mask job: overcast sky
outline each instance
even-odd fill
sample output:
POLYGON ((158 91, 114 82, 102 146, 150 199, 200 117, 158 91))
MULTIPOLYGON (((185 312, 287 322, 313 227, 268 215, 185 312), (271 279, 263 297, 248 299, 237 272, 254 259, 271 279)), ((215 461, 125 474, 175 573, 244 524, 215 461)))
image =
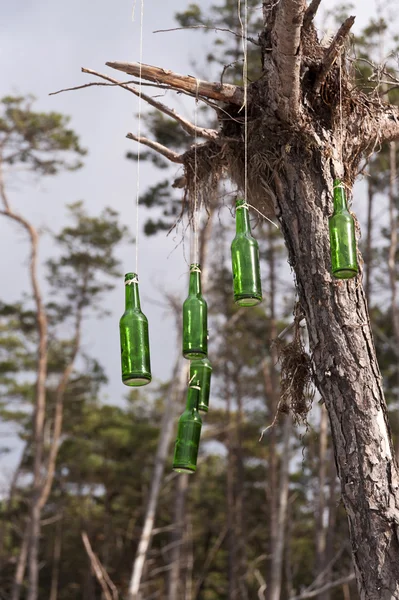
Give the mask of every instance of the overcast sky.
MULTIPOLYGON (((26 184, 20 177, 8 183, 11 203, 38 226, 49 226, 56 230, 64 224, 66 204, 82 199, 91 213, 99 213, 107 204, 120 212, 124 223, 134 227, 135 211, 136 165, 124 158, 127 150, 135 150, 134 144, 125 139, 127 131, 137 131, 137 99, 120 89, 96 87, 49 97, 49 92, 89 82, 92 78, 79 72, 82 66, 105 72, 118 78, 118 73, 104 66, 105 62, 114 60, 139 61, 139 9, 132 22, 133 0, 111 0, 55 2, 51 0, 2 0, 0 9, 0 95, 33 93, 37 98, 36 109, 42 111, 57 111, 71 116, 71 126, 81 137, 81 143, 90 150, 81 171, 26 184)), ((139 270, 142 307, 149 319, 153 377, 161 381, 168 377, 176 354, 173 321, 164 309, 148 301, 162 298, 156 289, 180 290, 184 301, 187 278, 187 268, 181 245, 172 253, 177 241, 171 236, 158 235, 150 238, 141 237, 139 247, 139 270)), ((174 27, 173 13, 185 10, 191 2, 184 0, 144 0, 144 23, 143 62, 168 68, 184 74, 197 75, 192 72, 191 60, 206 54, 212 38, 196 32, 152 33, 156 29, 174 27)), ((121 279, 114 293, 108 296, 107 307, 113 314, 100 322, 90 321, 85 325, 84 347, 95 355, 102 363, 110 380, 106 400, 110 402, 120 402, 126 390, 120 382, 120 367, 118 321, 123 310, 124 287, 121 279)), ((3 218, 0 222, 0 275, 2 283, 1 300, 18 301, 23 290, 27 290, 27 259, 28 247, 19 228, 3 218)), ((360 31, 375 11, 373 0, 358 0, 354 13, 357 17, 355 31, 360 31)), ((163 100, 193 119, 193 105, 168 93, 163 100)), ((119 254, 125 272, 134 269, 134 247, 125 247, 119 254)), ((161 176, 148 165, 142 165, 141 190, 161 176)), ((44 260, 52 254, 50 238, 43 236, 39 256, 44 260)), ((203 10, 211 3, 201 2, 203 10)), ((325 6, 331 9, 332 3, 326 1, 325 6)))

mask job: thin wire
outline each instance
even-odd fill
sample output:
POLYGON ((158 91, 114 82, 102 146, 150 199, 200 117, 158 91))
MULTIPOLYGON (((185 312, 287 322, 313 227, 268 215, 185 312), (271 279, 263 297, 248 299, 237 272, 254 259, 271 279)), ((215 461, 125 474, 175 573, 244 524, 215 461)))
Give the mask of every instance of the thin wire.
POLYGON ((198 228, 198 201, 197 178, 197 116, 198 112, 199 92, 199 81, 200 80, 196 79, 196 97, 195 102, 194 123, 195 127, 194 146, 194 200, 193 233, 192 249, 193 255, 190 263, 199 263, 199 251, 198 228))
POLYGON ((342 174, 343 176, 343 124, 342 101, 342 55, 340 55, 339 70, 339 99, 340 121, 340 160, 341 164, 342 174))
POLYGON ((243 100, 244 114, 244 200, 247 201, 248 181, 248 124, 247 101, 248 73, 248 41, 247 37, 248 23, 248 0, 245 0, 244 7, 244 22, 241 17, 241 0, 238 0, 237 7, 239 20, 241 28, 241 38, 244 57, 243 68, 244 102, 243 100))
MULTIPOLYGON (((140 60, 139 74, 138 97, 138 121, 137 136, 139 141, 141 136, 141 116, 142 94, 142 77, 143 39, 143 30, 144 8, 144 0, 141 0, 140 23, 139 62, 140 60)), ((140 187, 140 155, 141 145, 138 140, 137 145, 137 175, 136 198, 136 252, 135 261, 136 263, 135 272, 138 273, 138 258, 139 236, 139 209, 140 187)), ((136 2, 134 2, 132 18, 134 21, 134 14, 136 2)))

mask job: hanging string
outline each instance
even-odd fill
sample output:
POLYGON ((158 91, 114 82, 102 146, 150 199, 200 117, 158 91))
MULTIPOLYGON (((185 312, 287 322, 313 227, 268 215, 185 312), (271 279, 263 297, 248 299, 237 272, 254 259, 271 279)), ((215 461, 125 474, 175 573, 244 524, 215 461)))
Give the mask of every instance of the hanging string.
POLYGON ((273 225, 278 229, 279 229, 278 225, 270 219, 260 211, 254 206, 245 201, 245 202, 236 208, 236 210, 238 210, 244 208, 251 208, 257 212, 260 216, 269 222, 273 225))
MULTIPOLYGON (((142 89, 142 75, 143 41, 143 30, 144 8, 144 0, 141 0, 140 21, 140 30, 139 53, 139 74, 138 97, 138 120, 137 135, 139 141, 141 136, 142 89)), ((138 258, 139 236, 139 210, 140 188, 140 159, 141 143, 137 140, 137 174, 136 197, 136 215, 135 234, 136 238, 135 267, 135 272, 138 273, 138 258)), ((136 0, 135 0, 132 13, 132 21, 134 21, 134 16, 136 5, 136 0)))
POLYGON ((245 0, 244 7, 244 21, 242 20, 241 13, 241 0, 238 0, 237 8, 238 12, 238 17, 241 29, 241 38, 244 57, 243 66, 243 75, 244 97, 243 105, 240 110, 244 107, 244 200, 247 201, 248 183, 248 122, 247 99, 248 77, 248 37, 247 33, 248 27, 248 0, 245 0))
POLYGON ((339 100, 340 122, 340 159, 342 174, 343 176, 343 124, 342 101, 342 55, 340 55, 339 70, 339 100))
POLYGON ((198 223, 199 217, 198 212, 198 200, 197 177, 198 168, 197 165, 197 120, 199 96, 199 80, 196 78, 196 95, 195 102, 194 123, 195 127, 194 146, 194 210, 192 232, 191 252, 192 254, 190 262, 192 264, 194 263, 199 264, 199 254, 198 223))

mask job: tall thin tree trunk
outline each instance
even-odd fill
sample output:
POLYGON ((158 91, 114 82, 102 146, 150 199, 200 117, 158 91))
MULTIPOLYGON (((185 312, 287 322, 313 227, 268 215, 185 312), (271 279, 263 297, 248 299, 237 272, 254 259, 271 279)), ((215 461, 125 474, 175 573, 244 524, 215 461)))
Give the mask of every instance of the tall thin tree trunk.
POLYGON ((277 532, 273 554, 272 563, 274 570, 271 574, 270 589, 268 596, 269 600, 280 600, 281 591, 285 538, 288 503, 289 481, 290 449, 290 442, 292 430, 292 420, 291 415, 286 415, 284 420, 283 433, 283 442, 280 471, 280 479, 278 503, 277 526, 277 532))
POLYGON ((224 378, 225 394, 227 406, 226 405, 227 426, 228 430, 227 435, 227 462, 226 485, 226 509, 227 513, 226 517, 228 530, 227 535, 228 561, 228 600, 238 600, 237 571, 237 544, 235 528, 235 499, 234 495, 236 466, 235 463, 235 422, 232 404, 231 400, 232 396, 232 391, 230 388, 230 378, 227 363, 225 366, 224 378))
POLYGON ((325 494, 327 461, 327 445, 328 423, 328 415, 324 405, 321 405, 320 410, 319 440, 318 465, 318 493, 316 511, 316 518, 315 522, 316 530, 316 568, 315 577, 325 568, 326 552, 326 544, 327 530, 325 522, 325 517, 326 501, 325 494))
POLYGON ((240 600, 248 600, 248 593, 246 577, 247 573, 246 537, 244 495, 245 487, 245 473, 242 448, 242 437, 243 415, 242 395, 238 376, 235 381, 235 386, 237 402, 236 427, 236 447, 235 451, 236 461, 235 494, 235 528, 237 551, 238 575, 238 582, 239 596, 240 600))
POLYGON ((155 460, 155 464, 142 531, 132 570, 128 591, 128 600, 140 600, 140 586, 147 554, 151 541, 156 512, 165 464, 169 449, 172 436, 176 413, 176 406, 180 406, 186 389, 187 379, 187 362, 180 355, 177 359, 169 388, 161 425, 161 431, 155 460))
POLYGON ((168 592, 167 596, 168 600, 177 600, 182 596, 179 592, 179 585, 181 566, 181 558, 184 533, 185 507, 185 503, 188 484, 188 474, 180 474, 177 479, 177 484, 175 492, 173 518, 174 528, 170 537, 171 548, 170 557, 171 568, 169 572, 168 581, 168 592))
POLYGON ((22 589, 25 573, 27 562, 29 546, 30 535, 29 524, 26 524, 25 528, 20 549, 13 583, 12 590, 11 600, 19 600, 22 589))
POLYGON ((53 556, 52 573, 51 582, 51 587, 49 600, 57 600, 58 596, 58 590, 60 567, 61 560, 62 538, 62 534, 63 518, 61 517, 57 522, 56 527, 54 543, 53 556))
POLYGON ((370 176, 367 180, 368 201, 367 208, 367 219, 366 242, 364 257, 365 281, 365 295, 368 306, 370 307, 371 296, 372 286, 371 288, 372 265, 372 238, 373 222, 372 215, 374 195, 374 191, 370 176))
POLYGON ((4 208, 4 214, 21 225, 27 232, 29 236, 31 253, 29 270, 30 278, 36 313, 36 321, 38 337, 35 394, 35 405, 33 423, 33 491, 31 499, 29 533, 30 531, 29 550, 29 583, 27 600, 38 600, 38 578, 40 527, 41 510, 39 505, 42 481, 43 441, 46 400, 47 360, 48 330, 48 322, 38 278, 38 253, 39 235, 36 229, 25 219, 12 210, 6 193, 2 169, 2 157, 0 157, 0 195, 4 208))

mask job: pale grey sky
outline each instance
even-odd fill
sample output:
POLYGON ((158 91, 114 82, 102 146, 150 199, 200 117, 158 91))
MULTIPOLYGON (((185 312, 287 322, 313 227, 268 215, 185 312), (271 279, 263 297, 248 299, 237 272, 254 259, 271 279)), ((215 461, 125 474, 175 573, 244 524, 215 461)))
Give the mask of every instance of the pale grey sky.
MULTIPOLYGON (((18 178, 10 182, 10 201, 38 226, 50 226, 56 230, 64 224, 65 204, 83 199, 89 211, 98 213, 107 204, 119 211, 124 222, 134 228, 134 209, 136 182, 136 165, 124 158, 127 150, 135 150, 134 144, 124 138, 128 131, 137 131, 137 99, 123 90, 96 87, 49 97, 48 93, 59 89, 89 82, 92 78, 79 72, 82 66, 119 76, 103 64, 109 60, 139 61, 139 0, 135 23, 132 20, 133 0, 111 0, 55 2, 51 0, 20 0, 16 2, 2 1, 0 8, 0 95, 33 93, 37 97, 36 110, 57 111, 71 116, 71 125, 81 137, 82 144, 90 150, 81 171, 26 184, 18 178)), ((161 380, 168 377, 176 354, 174 325, 170 315, 161 308, 148 302, 148 298, 161 299, 157 288, 166 287, 169 291, 180 290, 184 301, 187 269, 181 246, 169 256, 177 241, 163 235, 147 238, 141 235, 139 247, 139 271, 142 306, 149 319, 153 377, 161 380)), ((173 13, 186 9, 190 1, 144 0, 144 21, 143 62, 194 75, 189 61, 206 54, 211 35, 205 36, 198 32, 177 32, 165 34, 153 34, 153 30, 174 27, 173 13)), ((122 278, 115 291, 108 296, 107 305, 113 316, 99 322, 89 321, 85 327, 84 347, 91 350, 104 366, 110 381, 107 401, 120 402, 126 390, 120 382, 120 367, 118 321, 123 310, 124 292, 122 278)), ((0 222, 0 276, 2 283, 1 298, 7 301, 17 300, 26 286, 26 265, 28 249, 23 232, 3 218, 0 222)), ((375 11, 375 2, 357 0, 355 13, 357 17, 355 32, 364 26, 375 11)), ((193 104, 169 94, 163 99, 193 119, 193 104)), ((141 190, 158 177, 163 177, 146 164, 141 168, 141 190)), ((134 268, 134 248, 125 248, 119 252, 125 272, 134 268)), ((47 235, 42 238, 39 255, 43 261, 52 254, 51 244, 47 235)), ((324 8, 330 8, 336 3, 326 2, 324 8)), ((203 9, 211 3, 201 2, 203 9)))

